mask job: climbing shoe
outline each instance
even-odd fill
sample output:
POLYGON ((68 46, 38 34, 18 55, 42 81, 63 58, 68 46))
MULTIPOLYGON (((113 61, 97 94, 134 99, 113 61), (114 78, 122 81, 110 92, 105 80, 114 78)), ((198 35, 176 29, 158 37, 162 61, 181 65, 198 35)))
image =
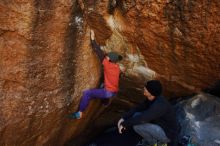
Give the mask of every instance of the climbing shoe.
POLYGON ((81 117, 81 115, 79 111, 78 112, 70 113, 72 114, 68 115, 68 118, 71 119, 80 119, 81 117))

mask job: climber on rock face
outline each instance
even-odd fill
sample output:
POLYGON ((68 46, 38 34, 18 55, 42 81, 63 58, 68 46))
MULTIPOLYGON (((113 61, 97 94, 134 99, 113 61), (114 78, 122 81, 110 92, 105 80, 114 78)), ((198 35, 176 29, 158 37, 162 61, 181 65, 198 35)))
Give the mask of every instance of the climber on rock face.
POLYGON ((91 42, 94 53, 95 52, 102 63, 104 72, 104 88, 97 89, 93 89, 85 90, 81 99, 78 111, 71 114, 70 117, 70 118, 75 119, 80 119, 82 116, 82 114, 86 109, 91 99, 96 99, 94 98, 103 99, 109 99, 117 94, 118 90, 119 82, 120 69, 118 64, 116 63, 121 60, 122 60, 122 56, 115 52, 111 52, 105 55, 103 51, 101 50, 99 44, 98 46, 95 40, 95 35, 93 30, 91 30, 91 42))
POLYGON ((118 122, 118 127, 119 133, 123 134, 123 130, 133 128, 135 132, 142 136, 143 138, 142 143, 153 145, 157 143, 168 143, 169 146, 175 146, 179 129, 178 126, 176 119, 175 111, 174 110, 168 101, 161 95, 162 93, 162 86, 159 80, 151 80, 145 83, 144 92, 144 97, 145 95, 147 99, 146 101, 135 108, 126 113, 118 122))

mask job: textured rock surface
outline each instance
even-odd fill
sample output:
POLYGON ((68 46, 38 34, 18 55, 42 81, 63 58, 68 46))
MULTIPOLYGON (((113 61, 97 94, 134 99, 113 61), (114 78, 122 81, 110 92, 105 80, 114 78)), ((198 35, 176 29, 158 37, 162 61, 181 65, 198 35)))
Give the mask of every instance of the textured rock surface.
MULTIPOLYGON (((161 1, 141 0, 137 1, 131 0, 113 1, 115 0, 91 1, 52 0, 47 1, 39 0, 1 0, 0 5, 0 126, 0 145, 62 145, 72 137, 77 138, 87 128, 94 119, 97 108, 101 111, 99 102, 93 102, 87 111, 86 118, 79 121, 68 121, 65 116, 70 112, 76 110, 83 90, 96 87, 99 83, 100 71, 100 64, 91 50, 89 44, 89 28, 95 29, 97 41, 106 52, 113 50, 121 53, 124 59, 120 66, 126 68, 125 76, 121 81, 122 88, 119 96, 128 97, 120 99, 125 104, 125 108, 133 104, 126 100, 136 102, 141 92, 143 80, 154 78, 160 78, 165 86, 165 91, 171 95, 183 95, 198 91, 213 84, 220 76, 219 44, 220 18, 220 2, 216 0, 211 1, 207 0, 200 2, 192 0, 175 0, 161 1)), ((82 140, 76 141, 74 145, 80 144, 82 140)), ((114 114, 113 110, 105 115, 114 114)), ((117 107, 117 101, 113 106, 117 107)))
POLYGON ((72 1, 30 1, 26 0, 20 1, 12 0, 10 1, 1 1, 0 4, 0 35, 0 99, 0 130, 1 136, 0 145, 44 145, 53 144, 61 145, 73 134, 77 124, 66 120, 67 110, 74 110, 78 107, 73 104, 78 104, 82 90, 94 86, 98 83, 98 78, 94 77, 99 75, 98 63, 88 46, 89 40, 83 41, 86 35, 83 29, 83 22, 82 15, 77 7, 76 3, 72 1), (91 64, 86 63, 90 60, 91 64), (82 47, 81 41, 84 42, 82 47), (71 102, 73 105, 68 106, 71 102))
POLYGON ((192 0, 173 0, 163 1, 161 0, 153 1, 147 0, 149 1, 137 1, 135 7, 133 7, 123 16, 130 25, 128 26, 132 32, 127 35, 130 42, 141 50, 149 67, 157 73, 158 78, 161 78, 166 86, 168 91, 172 92, 172 94, 184 94, 199 90, 213 84, 214 81, 220 79, 220 58, 219 60, 220 52, 220 24, 219 26, 220 19, 219 15, 220 3, 218 0, 211 1, 207 0, 198 1, 192 0))

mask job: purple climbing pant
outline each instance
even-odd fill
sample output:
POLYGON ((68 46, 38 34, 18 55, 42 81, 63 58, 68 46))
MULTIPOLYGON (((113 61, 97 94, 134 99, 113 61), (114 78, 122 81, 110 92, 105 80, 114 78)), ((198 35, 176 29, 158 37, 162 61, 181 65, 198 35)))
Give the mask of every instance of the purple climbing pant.
POLYGON ((91 99, 97 99, 95 98, 102 99, 107 99, 112 97, 116 95, 116 93, 108 91, 105 89, 92 89, 88 90, 85 90, 83 93, 83 95, 80 102, 79 111, 83 112, 87 107, 91 99))

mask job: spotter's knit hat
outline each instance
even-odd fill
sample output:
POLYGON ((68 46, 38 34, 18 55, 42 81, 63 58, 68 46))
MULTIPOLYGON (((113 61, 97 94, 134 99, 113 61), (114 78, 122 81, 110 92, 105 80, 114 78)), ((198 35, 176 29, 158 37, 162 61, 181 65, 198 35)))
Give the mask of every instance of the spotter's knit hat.
POLYGON ((151 81, 147 81, 145 84, 145 87, 148 91, 149 93, 150 91, 151 95, 156 96, 160 96, 162 93, 162 86, 159 80, 149 80, 151 81))

